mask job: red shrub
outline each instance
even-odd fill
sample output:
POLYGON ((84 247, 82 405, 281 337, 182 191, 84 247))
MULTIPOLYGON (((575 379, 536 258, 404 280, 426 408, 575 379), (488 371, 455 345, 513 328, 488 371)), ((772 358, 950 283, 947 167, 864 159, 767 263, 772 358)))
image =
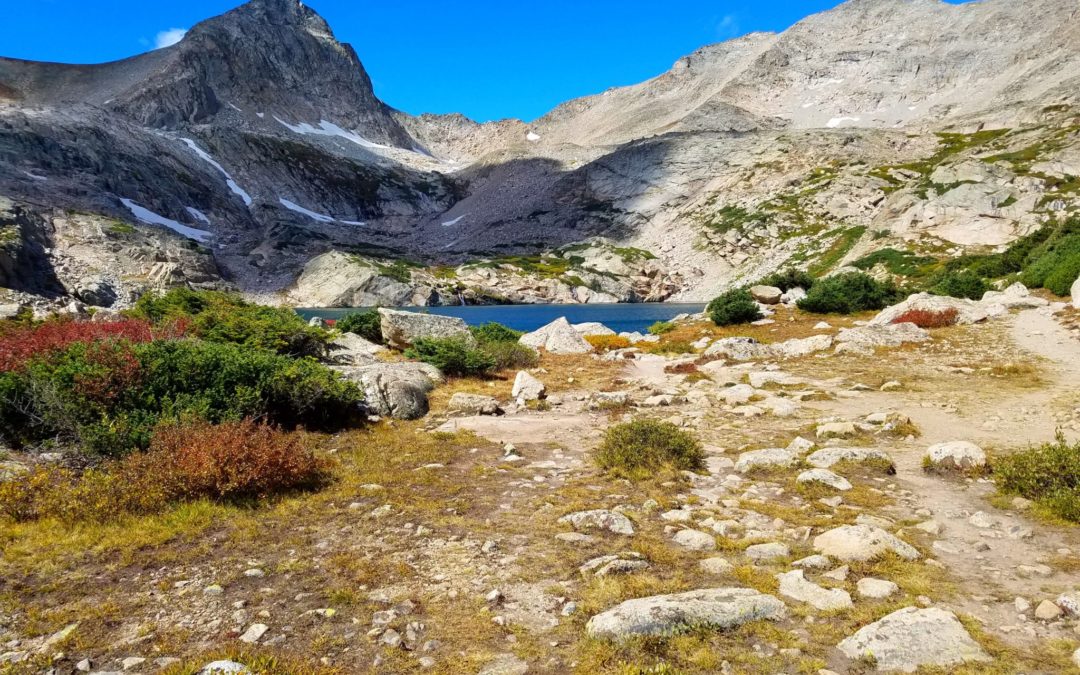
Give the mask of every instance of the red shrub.
POLYGON ((944 310, 936 311, 912 309, 906 312, 894 319, 891 323, 895 324, 906 323, 913 323, 922 328, 938 328, 956 325, 958 318, 958 310, 954 308, 949 308, 944 310))
POLYGON ((155 329, 149 322, 129 319, 109 322, 80 321, 68 319, 55 319, 33 326, 18 327, 0 335, 0 373, 17 369, 36 356, 52 353, 79 342, 98 342, 106 340, 123 339, 133 342, 148 342, 154 339, 181 337, 188 327, 179 321, 165 328, 155 329))
POLYGON ((87 350, 85 359, 87 368, 75 376, 74 390, 78 395, 95 402, 106 405, 116 402, 123 393, 136 386, 141 381, 143 372, 141 365, 128 342, 102 342, 91 345, 87 350))
POLYGON ((146 470, 157 475, 160 483, 169 485, 177 498, 205 498, 220 499, 259 498, 290 490, 313 487, 322 482, 326 475, 326 464, 301 444, 300 437, 251 420, 213 425, 202 422, 189 425, 164 425, 155 431, 146 460, 146 470))

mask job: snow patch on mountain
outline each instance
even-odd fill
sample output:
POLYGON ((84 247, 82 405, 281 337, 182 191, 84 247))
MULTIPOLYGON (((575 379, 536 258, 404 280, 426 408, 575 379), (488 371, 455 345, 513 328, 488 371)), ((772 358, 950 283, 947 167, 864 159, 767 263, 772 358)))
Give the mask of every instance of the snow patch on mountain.
POLYGON ((184 225, 174 220, 165 217, 151 211, 131 200, 126 198, 121 198, 121 202, 140 221, 148 224, 159 225, 166 227, 181 235, 204 244, 214 235, 210 232, 184 225))

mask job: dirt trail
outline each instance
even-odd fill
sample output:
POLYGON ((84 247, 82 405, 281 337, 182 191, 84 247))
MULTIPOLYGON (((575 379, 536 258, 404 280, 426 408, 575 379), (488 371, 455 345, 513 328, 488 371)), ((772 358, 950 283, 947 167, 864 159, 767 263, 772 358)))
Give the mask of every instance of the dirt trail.
POLYGON ((1057 571, 1046 577, 1028 568, 1059 559, 1075 558, 1080 549, 1080 536, 1074 529, 1048 525, 1017 512, 997 509, 988 500, 996 493, 990 480, 959 481, 926 474, 920 465, 925 448, 935 443, 966 439, 982 446, 1004 450, 1052 440, 1056 431, 1053 413, 1061 398, 1075 395, 1080 377, 1080 342, 1071 337, 1052 316, 1039 310, 1028 310, 1014 316, 1009 337, 1027 353, 1044 360, 1045 386, 1002 399, 993 393, 981 399, 983 406, 965 406, 966 410, 954 412, 938 407, 926 407, 911 395, 875 393, 861 398, 820 403, 821 412, 852 417, 884 410, 897 411, 911 418, 923 434, 916 442, 901 442, 889 450, 897 466, 896 484, 912 493, 902 501, 910 518, 916 509, 927 508, 945 529, 935 539, 934 556, 947 565, 967 599, 958 599, 955 608, 981 618, 991 627, 1006 626, 1006 632, 1034 638, 1034 626, 1029 622, 1016 629, 1018 617, 1012 603, 1013 596, 1022 595, 1034 603, 1080 587, 1080 573, 1057 571), (985 522, 971 523, 971 516, 981 511, 990 517, 985 522))

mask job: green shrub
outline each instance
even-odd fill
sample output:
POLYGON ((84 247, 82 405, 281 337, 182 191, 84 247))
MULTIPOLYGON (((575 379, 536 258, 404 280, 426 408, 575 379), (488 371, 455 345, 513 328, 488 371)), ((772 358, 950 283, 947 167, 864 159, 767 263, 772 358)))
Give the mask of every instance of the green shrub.
POLYGON ((495 358, 462 338, 421 338, 416 340, 412 346, 405 351, 406 357, 428 363, 440 369, 444 374, 452 376, 472 376, 490 374, 497 366, 495 358))
POLYGON ((747 289, 734 289, 723 294, 714 299, 707 307, 706 312, 714 323, 719 326, 724 326, 751 322, 764 318, 758 306, 747 289))
POLYGON ((540 361, 539 353, 533 349, 516 341, 497 341, 495 342, 481 343, 479 348, 481 352, 493 360, 494 364, 492 370, 497 371, 512 369, 522 369, 536 367, 540 361))
POLYGON ((970 270, 948 271, 942 275, 931 289, 932 293, 939 295, 976 300, 980 300, 989 289, 987 282, 976 273, 970 270))
POLYGON ((482 325, 470 327, 470 331, 480 344, 507 342, 511 342, 516 343, 524 333, 520 331, 517 331, 496 322, 490 322, 482 325))
POLYGON ((609 428, 601 444, 594 453, 594 459, 599 467, 616 476, 635 480, 649 477, 664 469, 679 471, 701 471, 705 465, 705 456, 702 446, 693 436, 670 423, 653 420, 636 420, 609 428))
POLYGON ((305 426, 321 429, 336 429, 357 421, 363 394, 356 386, 313 360, 296 360, 266 351, 249 349, 239 345, 191 340, 162 340, 138 345, 120 341, 91 344, 77 343, 63 351, 32 361, 17 371, 0 374, 0 436, 10 444, 24 446, 55 439, 64 442, 79 442, 88 454, 117 455, 148 446, 152 429, 162 420, 201 419, 213 422, 251 417, 290 427, 305 426))
POLYGON ((294 357, 324 356, 331 338, 330 333, 320 328, 309 326, 292 309, 264 306, 246 302, 239 295, 213 291, 194 291, 187 289, 175 289, 163 295, 144 294, 129 313, 136 318, 146 319, 158 325, 177 321, 190 322, 188 330, 190 334, 211 342, 239 344, 254 349, 263 349, 294 357))
POLYGON ((357 312, 346 314, 336 322, 335 327, 338 331, 353 333, 375 344, 385 344, 381 328, 381 317, 377 309, 363 312, 357 312))
POLYGON ((772 286, 780 289, 785 292, 797 287, 807 291, 811 289, 815 282, 814 278, 806 272, 793 268, 789 268, 782 271, 776 272, 765 277, 759 281, 756 285, 772 286))
POLYGON ((669 321, 658 321, 648 327, 648 332, 653 335, 663 335, 676 330, 677 326, 673 323, 669 321))
POLYGON ((1007 250, 999 254, 962 256, 948 262, 945 267, 947 271, 954 272, 966 270, 987 279, 994 279, 1016 274, 1024 284, 1032 288, 1043 287, 1058 295, 1069 295, 1072 283, 1080 276, 1080 217, 1074 216, 1063 222, 1047 226, 1015 241, 1007 250))
POLYGON ((864 271, 869 270, 881 263, 892 274, 910 277, 921 276, 927 273, 929 268, 937 261, 933 257, 921 256, 909 251, 890 248, 884 248, 873 252, 853 262, 852 266, 864 271))
POLYGON ((1075 522, 1080 522, 1080 443, 1070 445, 1060 432, 1055 441, 1050 443, 996 459, 993 465, 993 473, 999 489, 1007 493, 1016 494, 1036 502, 1057 516, 1075 522))
POLYGON ((797 303, 800 309, 815 313, 832 313, 845 314, 870 310, 879 310, 900 300, 903 294, 891 283, 882 283, 865 274, 853 272, 818 280, 806 297, 797 303))

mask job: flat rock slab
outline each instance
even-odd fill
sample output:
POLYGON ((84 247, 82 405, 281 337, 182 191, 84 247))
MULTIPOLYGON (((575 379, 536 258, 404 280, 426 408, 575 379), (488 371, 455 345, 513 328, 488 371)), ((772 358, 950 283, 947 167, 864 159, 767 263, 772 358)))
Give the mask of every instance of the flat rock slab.
POLYGON ((766 595, 752 589, 738 588, 717 588, 628 600, 590 619, 586 627, 587 633, 593 637, 620 639, 636 635, 663 635, 684 626, 707 626, 718 629, 729 629, 756 620, 780 620, 786 616, 786 608, 783 602, 771 595, 766 595))
POLYGON ((475 340, 470 331, 466 322, 459 318, 414 312, 385 309, 379 309, 381 331, 385 342, 393 348, 404 349, 420 338, 459 339, 469 344, 475 344, 475 340))
POLYGON ((859 463, 871 461, 880 461, 887 462, 891 465, 892 461, 888 454, 880 450, 875 449, 851 447, 831 447, 818 450, 806 457, 807 463, 816 468, 829 468, 841 462, 852 462, 859 463))
POLYGON ((816 609, 824 611, 831 611, 849 608, 853 606, 849 593, 841 589, 828 589, 805 579, 803 570, 799 569, 776 575, 779 582, 779 594, 792 599, 809 604, 816 609))
POLYGON ((916 560, 921 556, 915 548, 883 529, 869 525, 846 525, 835 528, 815 537, 813 545, 815 551, 842 561, 872 561, 890 551, 907 560, 916 560))
POLYGON ((572 513, 559 518, 558 522, 572 525, 575 530, 603 530, 628 536, 634 534, 634 529, 632 523, 625 515, 609 510, 593 510, 572 513))
POLYGON ((838 644, 838 648, 849 658, 856 660, 872 656, 879 671, 915 672, 922 666, 948 667, 972 662, 984 662, 992 660, 971 637, 954 614, 939 608, 920 609, 909 607, 897 611, 861 629, 838 644))

